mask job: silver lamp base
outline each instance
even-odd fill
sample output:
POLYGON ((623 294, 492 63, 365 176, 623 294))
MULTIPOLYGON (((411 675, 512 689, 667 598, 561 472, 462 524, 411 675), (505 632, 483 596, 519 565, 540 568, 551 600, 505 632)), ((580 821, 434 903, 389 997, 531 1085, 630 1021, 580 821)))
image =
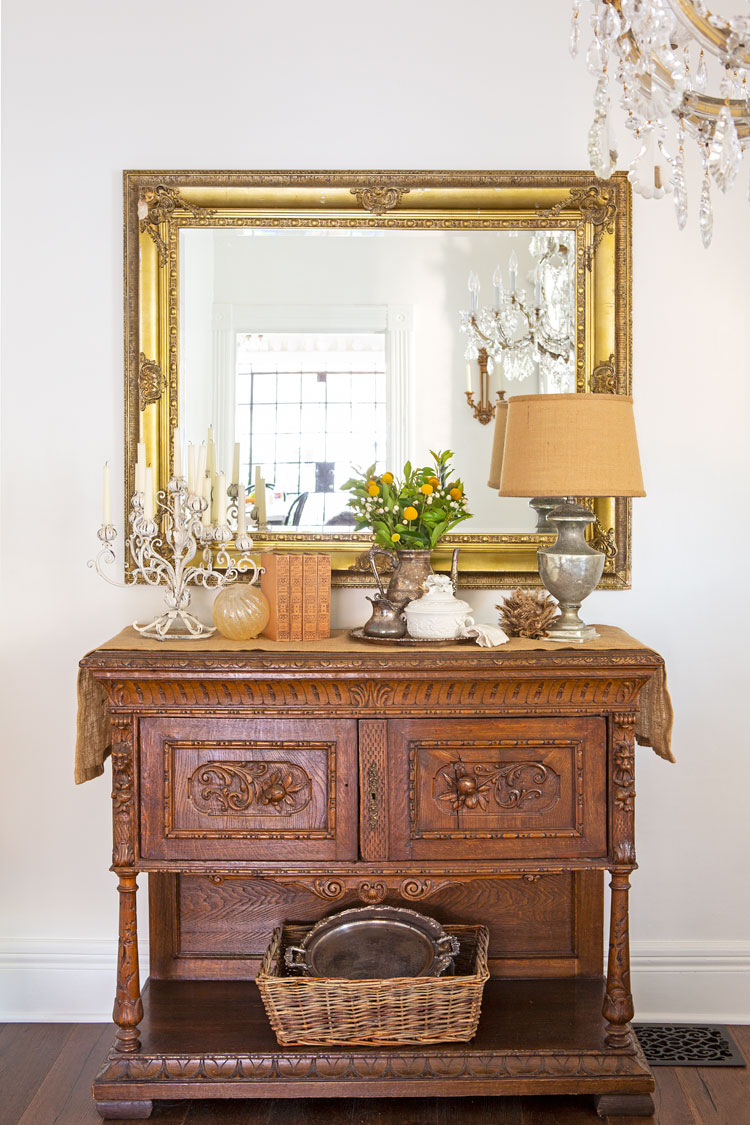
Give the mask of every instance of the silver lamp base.
POLYGON ((553 533, 556 529, 548 520, 549 513, 565 503, 566 497, 540 497, 532 498, 529 502, 529 506, 537 512, 537 523, 535 529, 537 533, 553 533))
POLYGON ((583 600, 596 588, 604 569, 605 555, 591 548, 585 539, 585 529, 595 518, 594 514, 580 505, 566 501, 546 517, 557 530, 557 539, 554 544, 538 551, 539 574, 545 587, 559 602, 560 616, 549 627, 547 639, 563 643, 583 643, 599 636, 593 626, 587 625, 580 619, 579 612, 583 600))

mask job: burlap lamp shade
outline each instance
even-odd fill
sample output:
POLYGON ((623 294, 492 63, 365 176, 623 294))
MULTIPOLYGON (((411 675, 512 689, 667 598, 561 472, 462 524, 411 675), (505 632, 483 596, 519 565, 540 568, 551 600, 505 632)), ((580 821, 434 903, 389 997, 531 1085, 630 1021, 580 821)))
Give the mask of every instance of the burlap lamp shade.
POLYGON ((495 423, 488 484, 489 488, 499 489, 500 485, 508 407, 508 401, 502 400, 496 404, 495 423))
POLYGON ((499 495, 528 497, 547 496, 645 496, 635 429, 632 397, 607 394, 540 394, 513 396, 508 401, 507 417, 499 459, 502 466, 499 495))

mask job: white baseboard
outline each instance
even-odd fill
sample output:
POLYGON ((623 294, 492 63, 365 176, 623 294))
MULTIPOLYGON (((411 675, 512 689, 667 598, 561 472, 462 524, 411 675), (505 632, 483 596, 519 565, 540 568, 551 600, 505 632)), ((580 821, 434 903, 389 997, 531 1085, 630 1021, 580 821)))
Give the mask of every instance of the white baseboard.
POLYGON ((636 1011, 636 1020, 642 1022, 685 1022, 741 1024, 750 1022, 750 941, 713 942, 656 941, 652 942, 633 942, 631 946, 631 979, 636 1011))
MULTIPOLYGON (((646 1022, 750 1023, 750 942, 634 942, 631 950, 632 982, 638 1021, 646 1022)), ((0 940, 0 1022, 107 1022, 111 1019, 116 963, 116 941, 48 939, 0 940)), ((148 973, 148 943, 140 943, 142 980, 148 973)))
MULTIPOLYGON (((117 959, 117 940, 56 939, 36 938, 13 940, 0 938, 0 1020, 4 1022, 111 1022, 117 959)), ((148 942, 139 942, 141 980, 148 974, 148 942)))

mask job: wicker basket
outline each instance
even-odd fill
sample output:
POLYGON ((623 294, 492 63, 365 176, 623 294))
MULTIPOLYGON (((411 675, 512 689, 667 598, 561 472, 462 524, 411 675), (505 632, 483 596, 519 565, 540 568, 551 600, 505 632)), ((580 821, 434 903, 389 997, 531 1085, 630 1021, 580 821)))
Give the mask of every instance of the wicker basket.
POLYGON ((489 933, 485 926, 464 926, 443 927, 459 939, 460 945, 453 976, 353 980, 336 978, 287 976, 283 955, 286 945, 299 945, 311 928, 303 926, 289 926, 275 930, 256 979, 269 1020, 279 1042, 284 1045, 323 1044, 375 1045, 380 1044, 422 1044, 470 1040, 475 1034, 480 1015, 483 987, 488 978, 487 957, 489 933))

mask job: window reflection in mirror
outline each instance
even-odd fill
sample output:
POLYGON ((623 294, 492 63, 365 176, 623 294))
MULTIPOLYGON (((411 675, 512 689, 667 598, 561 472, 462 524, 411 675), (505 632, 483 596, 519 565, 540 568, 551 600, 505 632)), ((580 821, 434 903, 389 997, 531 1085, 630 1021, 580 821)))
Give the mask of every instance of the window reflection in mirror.
POLYGON ((572 231, 320 229, 266 229, 182 229, 180 233, 180 416, 189 439, 199 441, 213 423, 220 467, 231 467, 234 442, 241 443, 241 480, 251 489, 257 466, 267 483, 266 507, 269 526, 340 532, 351 526, 341 485, 355 467, 399 472, 405 460, 428 461, 430 449, 453 449, 456 470, 463 479, 474 517, 461 527, 467 532, 534 531, 536 518, 524 499, 501 499, 486 486, 494 424, 481 425, 466 402, 468 354, 471 388, 478 399, 479 369, 475 357, 481 336, 460 330, 476 294, 475 327, 492 343, 493 324, 499 324, 499 335, 521 347, 496 348, 489 395, 575 390, 573 347, 565 355, 562 341, 575 339, 572 231), (528 343, 529 317, 523 314, 524 303, 531 318, 543 323, 549 350, 540 350, 528 343), (479 289, 467 287, 470 273, 478 277, 479 289))

